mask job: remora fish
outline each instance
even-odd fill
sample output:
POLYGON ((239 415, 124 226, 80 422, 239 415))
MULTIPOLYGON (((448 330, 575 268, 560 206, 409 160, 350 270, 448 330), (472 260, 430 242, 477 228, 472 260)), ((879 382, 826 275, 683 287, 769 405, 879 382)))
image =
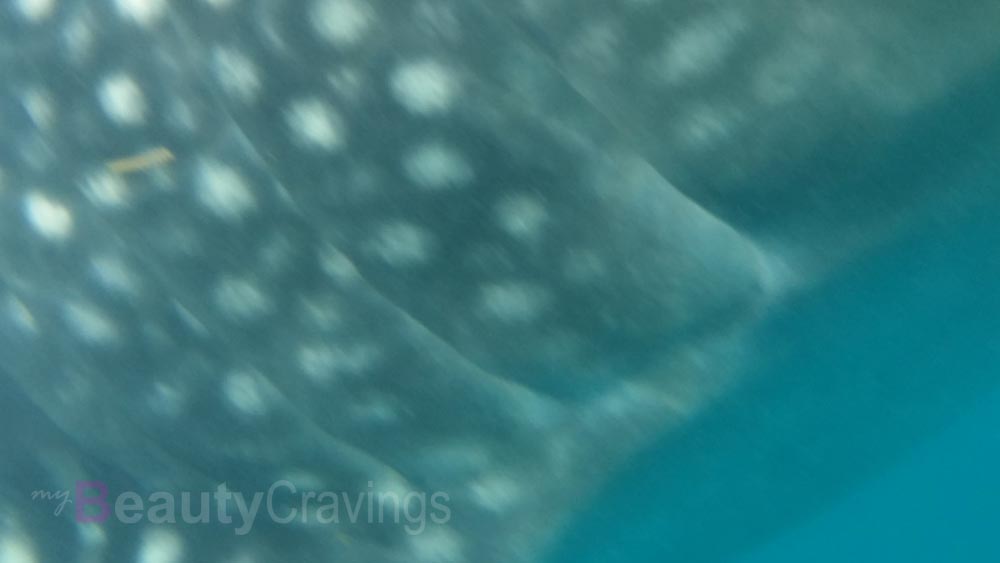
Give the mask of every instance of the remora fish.
MULTIPOLYGON (((921 217, 928 206, 967 197, 890 169, 879 160, 904 152, 925 111, 976 85, 1000 56, 1000 4, 965 0, 947 6, 948 26, 940 25, 940 3, 785 1, 708 3, 523 1, 494 6, 484 2, 319 0, 315 1, 20 0, 3 7, 0 185, 0 352, 4 358, 5 458, 0 554, 8 561, 532 561, 601 478, 654 436, 683 425, 734 382, 746 332, 775 305, 921 217), (339 527, 259 523, 258 532, 236 537, 213 526, 77 525, 27 497, 31 489, 70 488, 76 480, 103 480, 122 491, 256 490, 282 478, 318 490, 447 492, 452 518, 420 533, 364 521, 339 527)), ((947 131, 964 144, 973 126, 962 121, 947 131)))

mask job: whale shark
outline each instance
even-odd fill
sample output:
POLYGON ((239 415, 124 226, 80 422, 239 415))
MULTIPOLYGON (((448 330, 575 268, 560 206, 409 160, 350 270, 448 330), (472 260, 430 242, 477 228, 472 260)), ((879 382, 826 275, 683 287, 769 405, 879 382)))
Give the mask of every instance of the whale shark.
POLYGON ((987 2, 776 0, 761 3, 526 0, 507 2, 312 0, 16 0, 2 7, 0 59, 0 340, 4 461, 0 503, 0 559, 3 563, 137 561, 535 562, 615 470, 654 440, 692 426, 735 388, 763 352, 752 333, 776 311, 916 226, 945 222, 997 193, 954 177, 955 162, 995 147, 997 118, 971 109, 994 96, 1000 59, 1000 6, 987 2), (257 517, 252 530, 223 522, 179 523, 164 498, 187 492, 248 521, 251 493, 267 491, 267 510, 295 518, 257 517), (417 530, 371 513, 413 493, 442 501, 417 530), (321 495, 271 497, 276 483, 285 491, 343 492, 337 523, 322 520, 321 495), (132 509, 124 522, 124 492, 163 511, 132 509), (343 514, 367 503, 367 518, 343 514), (72 499, 57 516, 51 501, 72 499))

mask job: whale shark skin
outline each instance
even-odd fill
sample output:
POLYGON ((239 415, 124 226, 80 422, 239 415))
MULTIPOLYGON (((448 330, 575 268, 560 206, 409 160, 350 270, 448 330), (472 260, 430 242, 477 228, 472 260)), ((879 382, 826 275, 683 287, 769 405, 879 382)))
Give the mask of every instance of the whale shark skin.
MULTIPOLYGON (((987 3, 773 1, 761 3, 596 2, 586 8, 556 0, 507 3, 217 0, 22 1, 3 7, 0 187, 0 343, 3 365, 5 483, 0 492, 0 553, 5 561, 534 561, 570 515, 614 469, 649 440, 688 423, 734 385, 747 359, 746 334, 777 305, 924 217, 929 206, 976 196, 890 171, 879 158, 900 154, 925 115, 996 68, 1000 7, 987 3), (70 489, 75 481, 102 480, 123 491, 259 490, 282 478, 321 490, 440 490, 450 495, 452 519, 413 535, 398 527, 361 523, 340 528, 262 523, 245 537, 211 526, 80 524, 27 497, 33 489, 70 489)), ((948 131, 965 144, 966 122, 948 131)))

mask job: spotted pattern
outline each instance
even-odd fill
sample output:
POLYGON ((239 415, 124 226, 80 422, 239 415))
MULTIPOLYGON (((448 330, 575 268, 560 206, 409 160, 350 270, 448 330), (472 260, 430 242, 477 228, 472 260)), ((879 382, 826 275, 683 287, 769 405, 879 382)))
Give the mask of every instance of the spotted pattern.
POLYGON ((388 79, 391 91, 397 102, 410 112, 420 115, 431 115, 444 113, 451 108, 460 92, 460 84, 455 72, 444 64, 434 59, 421 59, 402 62, 392 69, 388 79))
POLYGON ((71 236, 73 229, 73 216, 71 211, 64 205, 38 192, 31 192, 26 195, 23 206, 25 219, 36 233, 46 239, 56 241, 62 240, 71 236))
POLYGON ((126 74, 114 74, 104 79, 98 87, 97 95, 100 105, 109 119, 120 125, 139 125, 145 121, 147 107, 144 94, 133 78, 126 74))
MULTIPOLYGON (((799 274, 756 241, 769 222, 748 220, 738 212, 780 217, 783 210, 745 211, 742 202, 766 189, 751 181, 757 169, 787 166, 798 153, 821 147, 836 116, 878 127, 945 90, 977 58, 969 55, 940 73, 911 72, 884 56, 858 27, 858 7, 804 1, 783 22, 770 22, 743 6, 688 6, 650 0, 596 1, 584 17, 566 0, 512 2, 276 0, 15 0, 0 7, 0 124, 16 140, 0 148, 0 344, 4 407, 26 423, 0 429, 12 466, 0 488, 0 560, 165 563, 187 561, 504 562, 533 560, 549 527, 572 509, 568 502, 668 422, 693 415, 729 384, 723 375, 743 331, 799 274), (240 539, 214 528, 96 527, 37 519, 21 493, 38 487, 26 475, 60 484, 99 477, 136 490, 256 490, 279 477, 334 490, 438 490, 450 493, 456 517, 414 536, 399 528, 361 524, 332 535, 323 527, 272 528, 240 539), (814 114, 825 90, 847 96, 851 106, 814 114), (122 170, 110 164, 150 153, 171 155, 122 170), (595 465, 593 443, 607 444, 595 465), (750 195, 718 198, 739 188, 750 195)), ((980 62, 997 50, 993 30, 959 22, 980 62)), ((932 52, 905 24, 886 19, 888 37, 932 52)))
POLYGON ((361 41, 370 30, 375 19, 371 6, 367 3, 354 0, 320 0, 313 3, 308 13, 314 32, 324 40, 329 42, 338 47, 348 47, 361 41))
POLYGON ((239 219, 256 207, 256 197, 238 172, 229 166, 217 161, 202 161, 197 172, 197 180, 198 200, 206 209, 223 220, 232 221, 239 219))

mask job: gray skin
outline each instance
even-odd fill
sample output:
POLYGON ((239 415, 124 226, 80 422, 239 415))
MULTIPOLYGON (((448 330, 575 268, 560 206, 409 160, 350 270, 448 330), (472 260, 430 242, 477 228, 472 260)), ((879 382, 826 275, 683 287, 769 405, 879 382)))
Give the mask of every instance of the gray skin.
POLYGON ((22 1, 3 7, 0 79, 0 356, 4 357, 2 445, 9 460, 0 494, 0 552, 13 561, 318 561, 531 562, 608 474, 648 441, 688 425, 748 369, 747 333, 789 296, 806 292, 845 263, 942 210, 980 197, 890 166, 911 152, 907 139, 939 130, 966 144, 975 126, 958 111, 955 125, 926 124, 922 116, 975 85, 1000 54, 1000 5, 989 2, 852 2, 678 3, 522 1, 495 7, 478 2, 88 1, 22 1), (281 478, 314 491, 416 491, 448 493, 451 519, 412 535, 399 525, 258 522, 252 533, 237 537, 230 526, 80 525, 27 496, 31 489, 68 489, 84 479, 105 480, 113 491, 260 491, 281 478), (161 147, 161 159, 127 160, 161 147))

